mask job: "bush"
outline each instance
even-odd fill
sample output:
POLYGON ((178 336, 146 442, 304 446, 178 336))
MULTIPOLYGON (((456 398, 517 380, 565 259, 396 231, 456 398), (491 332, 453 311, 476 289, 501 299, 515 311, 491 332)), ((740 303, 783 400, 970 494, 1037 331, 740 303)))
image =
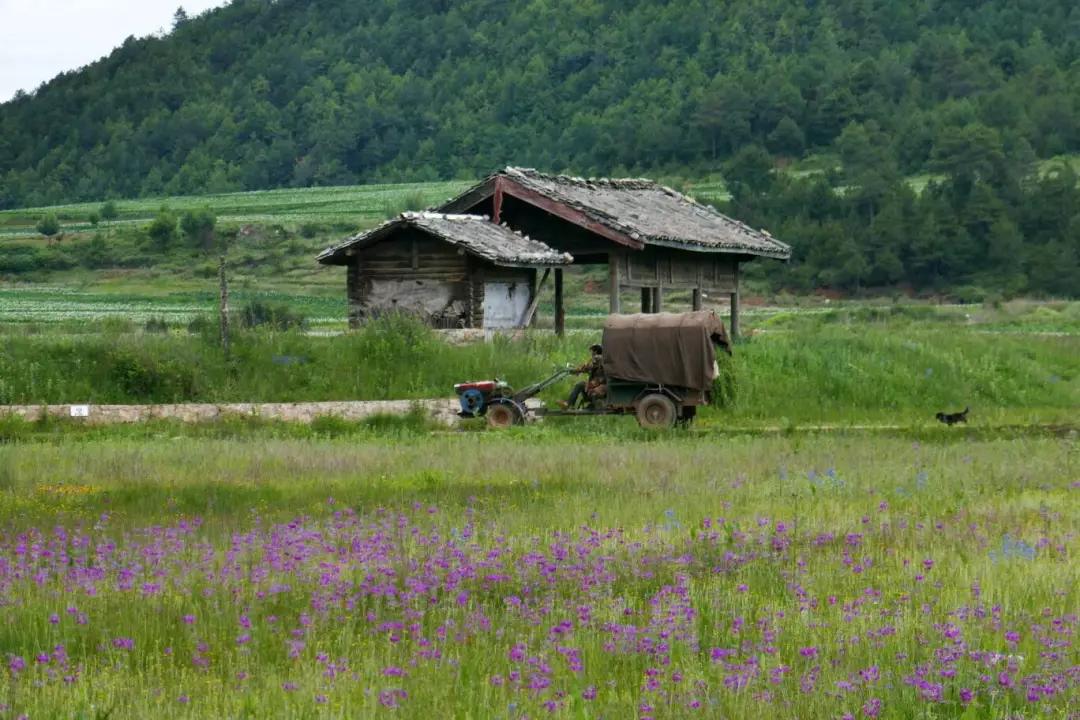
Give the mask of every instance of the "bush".
POLYGON ((130 347, 121 346, 113 349, 108 356, 108 380, 128 402, 175 402, 192 400, 196 395, 195 366, 168 358, 137 352, 130 347))
POLYGON ((35 227, 42 236, 50 237, 54 236, 60 232, 60 224, 56 215, 51 213, 41 217, 35 227))
POLYGON ((318 225, 313 223, 303 223, 299 229, 299 234, 306 239, 311 239, 317 236, 322 228, 318 225))
POLYGON ((306 325, 308 319, 301 313, 293 310, 285 304, 274 304, 252 299, 241 308, 239 319, 241 326, 248 329, 265 326, 277 330, 283 331, 295 328, 299 329, 306 325))
POLYGON ((145 321, 143 328, 145 332, 158 333, 167 333, 169 330, 169 324, 164 318, 160 317, 156 318, 150 318, 145 321))
POLYGON ((186 211, 181 217, 180 226, 183 233, 192 247, 208 250, 212 248, 214 240, 214 231, 216 223, 216 217, 208 207, 199 209, 186 211))
POLYGON ((988 294, 984 288, 972 285, 965 285, 955 288, 952 294, 953 298, 958 302, 962 304, 978 304, 983 303, 988 294))
POLYGON ((99 234, 95 234, 87 244, 82 247, 82 254, 81 261, 84 266, 90 269, 94 269, 111 266, 112 259, 109 247, 104 238, 99 234))
POLYGON ((737 384, 734 364, 730 356, 722 353, 717 355, 718 376, 713 380, 712 395, 712 406, 719 408, 728 408, 734 405, 736 398, 737 384))
POLYGON ((166 249, 173 241, 176 237, 177 233, 177 221, 176 216, 163 206, 147 229, 147 233, 156 249, 166 249))
POLYGON ((100 210, 100 218, 106 221, 111 221, 117 219, 119 215, 118 207, 115 201, 109 200, 103 204, 100 210))

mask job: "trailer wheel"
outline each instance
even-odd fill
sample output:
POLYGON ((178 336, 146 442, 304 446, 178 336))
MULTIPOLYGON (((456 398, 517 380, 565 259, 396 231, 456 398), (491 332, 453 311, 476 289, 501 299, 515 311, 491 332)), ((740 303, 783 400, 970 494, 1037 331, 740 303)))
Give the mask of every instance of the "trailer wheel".
POLYGON ((512 400, 504 399, 494 401, 489 405, 486 415, 489 427, 501 429, 524 424, 525 418, 524 412, 520 406, 512 400))
POLYGON ((639 401, 636 408, 636 416, 640 426, 646 429, 667 429, 674 426, 677 416, 677 411, 674 403, 668 396, 658 393, 653 393, 646 396, 639 401))

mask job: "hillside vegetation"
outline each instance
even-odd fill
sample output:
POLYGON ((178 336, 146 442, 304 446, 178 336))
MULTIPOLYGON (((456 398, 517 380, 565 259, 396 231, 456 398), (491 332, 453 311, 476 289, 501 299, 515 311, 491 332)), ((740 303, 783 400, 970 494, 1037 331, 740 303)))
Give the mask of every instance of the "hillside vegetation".
POLYGON ((694 179, 723 176, 724 209, 789 241, 797 252, 792 266, 761 264, 758 279, 796 289, 825 285, 849 291, 900 285, 929 290, 964 285, 1003 292, 1072 295, 1080 285, 1080 196, 1069 160, 1080 148, 1080 8, 1070 1, 852 0, 735 2, 616 0, 456 1, 238 0, 194 19, 180 14, 170 34, 129 40, 107 58, 0 105, 0 208, 91 200, 375 182, 476 178, 507 162, 586 174, 645 174, 694 179))

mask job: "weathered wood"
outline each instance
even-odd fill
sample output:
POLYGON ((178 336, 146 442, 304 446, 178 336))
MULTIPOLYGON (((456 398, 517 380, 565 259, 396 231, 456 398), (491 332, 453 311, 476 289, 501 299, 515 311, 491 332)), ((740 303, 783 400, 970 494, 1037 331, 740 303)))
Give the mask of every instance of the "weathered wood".
POLYGON ((560 267, 554 270, 554 328, 555 332, 559 337, 565 334, 565 312, 563 292, 563 271, 560 267))
POLYGON ((730 333, 733 339, 739 339, 740 325, 739 292, 735 292, 730 294, 730 333))
POLYGON ((644 247, 644 243, 625 234, 612 229, 605 225, 595 221, 582 212, 562 203, 557 202, 542 194, 507 179, 507 181, 500 186, 504 194, 509 195, 536 206, 549 213, 586 229, 614 243, 635 249, 640 249, 644 247))
POLYGON ((740 301, 739 278, 739 270, 737 262, 734 269, 735 290, 731 293, 730 324, 731 338, 736 341, 740 336, 740 301))
POLYGON ((619 255, 612 253, 609 256, 609 311, 612 315, 621 313, 620 302, 620 270, 619 255))
POLYGON ((527 327, 531 324, 539 303, 541 291, 546 283, 551 272, 550 268, 544 270, 544 272, 540 281, 533 292, 533 295, 521 323, 521 327, 527 327))
POLYGON ((699 311, 703 308, 702 295, 702 291, 700 287, 696 288, 692 291, 692 311, 699 311))
POLYGON ((492 221, 497 224, 501 223, 502 219, 502 209, 505 179, 502 177, 497 177, 494 182, 493 203, 493 210, 492 221))
POLYGON ((641 313, 648 313, 652 312, 652 291, 651 287, 641 287, 641 313))
POLYGON ((653 294, 652 313, 659 313, 663 311, 663 287, 657 287, 653 288, 653 294))

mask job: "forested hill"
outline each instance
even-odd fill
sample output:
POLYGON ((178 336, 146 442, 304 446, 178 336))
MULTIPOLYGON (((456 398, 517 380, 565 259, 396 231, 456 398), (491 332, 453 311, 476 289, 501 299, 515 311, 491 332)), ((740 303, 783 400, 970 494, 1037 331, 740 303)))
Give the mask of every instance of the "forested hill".
POLYGON ((758 143, 778 157, 833 146, 849 123, 878 126, 872 131, 902 173, 933 170, 934 153, 955 129, 975 125, 998 133, 1006 150, 1044 157, 1080 149, 1080 5, 1073 0, 821 0, 538 0, 512 3, 496 0, 238 0, 225 8, 179 23, 166 38, 130 39, 105 60, 57 78, 30 97, 21 97, 0 108, 0 154, 5 206, 134 195, 476 176, 508 162, 588 173, 635 172, 708 167, 746 144, 758 143))
POLYGON ((735 198, 729 210, 798 241, 796 266, 812 267, 810 252, 844 259, 830 277, 805 276, 800 280, 846 286, 903 282, 920 285, 977 273, 1007 273, 1012 286, 1068 293, 1074 285, 1058 266, 1075 267, 1080 237, 1080 200, 1074 199, 1075 179, 1042 168, 1042 182, 1058 182, 1068 196, 1034 219, 1028 198, 1040 177, 1036 161, 1080 151, 1080 4, 1071 0, 575 0, 236 0, 228 6, 189 20, 181 13, 167 36, 129 40, 107 58, 0 106, 0 208, 102 198, 382 181, 476 177, 507 163, 588 174, 644 174, 695 177, 722 171, 735 198), (826 159, 823 174, 804 182, 766 170, 809 156, 826 159), (910 233, 884 248, 886 231, 915 226, 927 248, 911 248, 910 233), (928 193, 905 194, 917 175, 932 176, 928 193))

